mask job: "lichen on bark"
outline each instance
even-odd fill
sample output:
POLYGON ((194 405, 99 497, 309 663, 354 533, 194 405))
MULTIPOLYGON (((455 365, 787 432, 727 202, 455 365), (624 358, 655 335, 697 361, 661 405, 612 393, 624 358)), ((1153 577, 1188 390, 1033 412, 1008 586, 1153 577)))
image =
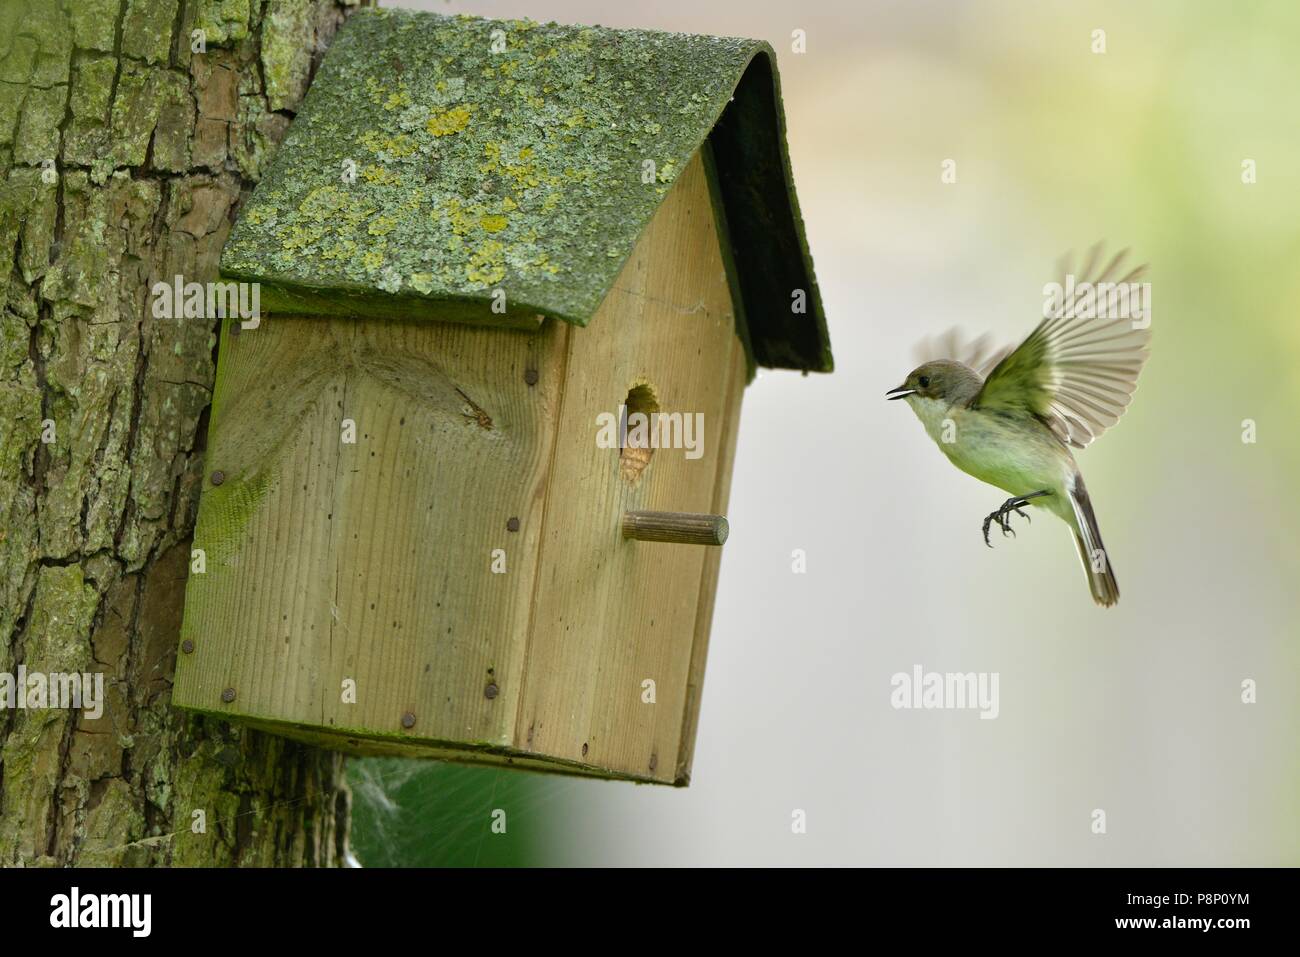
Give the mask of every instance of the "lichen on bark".
POLYGON ((324 865, 340 863, 346 848, 348 798, 339 757, 208 719, 181 716, 169 703, 214 371, 215 321, 154 318, 149 289, 157 281, 216 279, 218 257, 235 212, 289 124, 322 51, 355 0, 0 0, 0 248, 6 255, 0 274, 0 671, 102 673, 105 703, 100 717, 74 709, 0 708, 0 865, 324 865), (191 52, 199 29, 207 51, 191 52))

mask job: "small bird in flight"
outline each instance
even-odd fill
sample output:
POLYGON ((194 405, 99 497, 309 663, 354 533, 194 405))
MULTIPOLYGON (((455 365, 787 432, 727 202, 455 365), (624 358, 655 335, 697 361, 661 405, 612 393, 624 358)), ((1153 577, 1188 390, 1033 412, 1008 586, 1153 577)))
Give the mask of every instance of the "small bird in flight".
POLYGON ((1113 606, 1120 595, 1113 567, 1102 541, 1094 509, 1070 447, 1083 448, 1117 422, 1129 403, 1149 351, 1149 299, 1142 319, 1114 316, 1118 288, 1138 290, 1145 265, 1123 275, 1123 251, 1100 270, 1101 246, 1093 247, 1077 284, 1069 274, 1057 289, 1067 291, 1045 309, 1046 317, 1018 347, 984 358, 984 339, 965 347, 962 361, 951 353, 963 351, 956 335, 948 336, 949 357, 920 364, 887 398, 906 400, 938 446, 956 467, 1013 495, 983 521, 983 536, 988 546, 990 525, 996 521, 1004 536, 1011 532, 1010 517, 1013 512, 1027 519, 1026 506, 1045 507, 1070 526, 1094 601, 1103 606, 1113 606))

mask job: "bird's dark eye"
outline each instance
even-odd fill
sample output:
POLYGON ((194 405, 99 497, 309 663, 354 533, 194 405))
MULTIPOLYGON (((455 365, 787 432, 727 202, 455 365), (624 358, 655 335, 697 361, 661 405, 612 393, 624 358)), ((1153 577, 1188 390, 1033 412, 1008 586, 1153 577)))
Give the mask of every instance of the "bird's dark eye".
POLYGON ((922 376, 918 377, 918 383, 921 388, 928 388, 930 380, 928 376, 922 376))

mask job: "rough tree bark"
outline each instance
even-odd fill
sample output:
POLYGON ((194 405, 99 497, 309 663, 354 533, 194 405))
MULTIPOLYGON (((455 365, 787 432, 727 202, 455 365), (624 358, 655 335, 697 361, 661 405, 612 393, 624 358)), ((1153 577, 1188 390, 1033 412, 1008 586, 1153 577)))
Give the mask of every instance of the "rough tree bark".
POLYGON ((169 699, 214 372, 215 322, 153 318, 149 289, 157 280, 211 281, 235 211, 278 143, 310 80, 316 61, 354 0, 0 0, 0 327, 0 672, 103 672, 106 704, 98 721, 74 710, 0 709, 0 865, 332 865, 346 855, 349 803, 340 757, 174 711, 169 699), (195 811, 203 811, 207 832, 194 833, 195 811), (191 50, 200 35, 207 52, 191 50))

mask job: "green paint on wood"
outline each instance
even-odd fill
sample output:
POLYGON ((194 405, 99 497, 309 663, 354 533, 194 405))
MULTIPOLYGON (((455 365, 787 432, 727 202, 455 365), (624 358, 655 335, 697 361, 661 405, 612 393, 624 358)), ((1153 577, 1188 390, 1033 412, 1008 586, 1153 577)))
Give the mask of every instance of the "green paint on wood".
POLYGON ((791 184, 771 47, 755 40, 455 17, 383 9, 361 11, 341 29, 288 136, 232 232, 221 262, 226 277, 264 282, 262 305, 271 311, 319 310, 379 316, 428 314, 428 301, 463 303, 467 320, 499 324, 492 294, 503 289, 510 316, 542 312, 582 326, 590 320, 678 173, 726 114, 736 119, 717 127, 738 143, 719 150, 721 186, 732 222, 764 229, 733 230, 734 258, 755 358, 762 365, 829 371, 831 364, 825 324, 791 184), (807 312, 791 313, 793 289, 807 292, 807 312), (728 169, 727 161, 743 156, 754 169, 728 169), (740 206, 758 207, 747 219, 740 206))

